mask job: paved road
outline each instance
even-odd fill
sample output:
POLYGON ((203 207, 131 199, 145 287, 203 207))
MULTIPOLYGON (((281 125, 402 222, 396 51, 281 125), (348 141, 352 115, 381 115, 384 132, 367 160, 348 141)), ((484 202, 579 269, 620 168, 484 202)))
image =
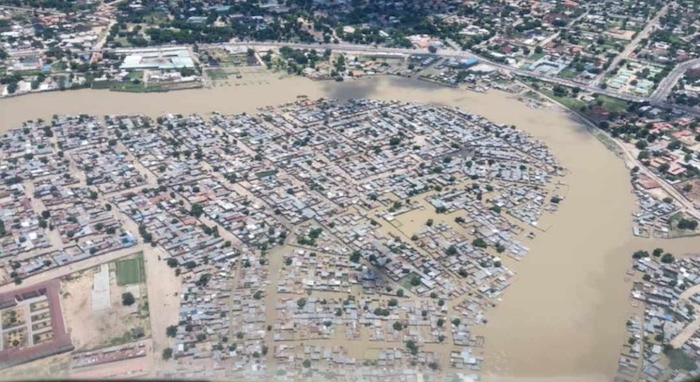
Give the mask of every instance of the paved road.
MULTIPOLYGON (((561 29, 560 30, 544 39, 537 44, 538 46, 543 47, 549 43, 550 42, 556 39, 560 35, 561 29)), ((589 10, 587 10, 579 16, 569 22, 567 26, 562 29, 569 32, 570 28, 574 25, 580 20, 585 17, 589 14, 589 10)))
MULTIPOLYGON (((634 154, 631 149, 626 146, 619 140, 614 138, 606 132, 598 129, 592 122, 580 116, 580 120, 587 125, 592 128, 607 136, 611 142, 614 142, 624 156, 623 160, 631 167, 637 166, 639 169, 638 174, 642 174, 657 182, 663 190, 678 201, 684 209, 684 212, 696 219, 700 220, 700 212, 694 206, 693 202, 677 190, 677 189, 640 162, 634 154)), ((560 104, 554 100, 551 100, 564 108, 568 108, 564 105, 560 104)), ((544 97, 548 97, 546 95, 542 94, 544 97)))
POLYGON ((687 70, 700 65, 700 58, 684 62, 676 66, 660 83, 650 98, 657 101, 661 101, 666 100, 680 78, 684 75, 687 70))
POLYGON ((630 53, 637 47, 641 40, 647 37, 653 27, 657 24, 659 19, 668 11, 669 3, 660 10, 654 18, 647 23, 643 30, 636 34, 638 35, 625 47, 621 53, 616 56, 606 70, 602 71, 592 82, 591 85, 596 86, 608 73, 616 68, 621 60, 629 56, 630 53))
POLYGON ((639 169, 638 174, 642 174, 656 181, 664 191, 665 191, 679 203, 684 208, 684 212, 696 219, 700 220, 700 212, 694 207, 694 203, 672 185, 667 182, 641 163, 627 146, 623 145, 620 141, 605 133, 621 150, 625 156, 625 160, 640 168, 639 169))
MULTIPOLYGON (((581 90, 604 95, 632 102, 647 102, 652 105, 667 109, 675 109, 700 118, 700 109, 679 105, 663 100, 658 100, 648 97, 641 97, 628 94, 624 94, 590 85, 585 83, 534 73, 530 71, 514 68, 505 64, 495 62, 476 55, 470 52, 447 49, 437 50, 434 55, 453 58, 476 58, 485 63, 509 73, 519 76, 533 78, 546 82, 569 87, 577 87, 581 90)), ((403 48, 390 48, 342 43, 338 44, 322 44, 266 42, 248 42, 244 41, 216 44, 199 45, 203 47, 242 46, 260 49, 278 48, 284 46, 297 49, 315 49, 319 50, 330 49, 337 52, 360 54, 384 54, 388 53, 401 54, 431 54, 426 50, 403 48)))

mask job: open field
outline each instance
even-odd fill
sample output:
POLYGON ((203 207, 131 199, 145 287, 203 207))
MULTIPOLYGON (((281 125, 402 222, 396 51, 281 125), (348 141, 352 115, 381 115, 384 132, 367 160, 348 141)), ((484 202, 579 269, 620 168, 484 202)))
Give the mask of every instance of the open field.
POLYGON ((210 69, 206 70, 206 73, 208 77, 212 80, 224 80, 228 79, 229 76, 225 70, 220 68, 215 68, 217 69, 210 69))
POLYGON ((120 260, 116 262, 116 270, 117 284, 121 286, 142 283, 144 278, 143 261, 142 255, 140 255, 132 259, 120 260))
POLYGON ((142 263, 135 258, 112 263, 108 267, 109 287, 108 294, 98 294, 93 291, 97 273, 101 272, 101 267, 92 268, 72 276, 62 283, 62 302, 65 307, 67 326, 74 344, 77 350, 97 349, 102 347, 121 344, 133 341, 139 338, 135 331, 144 330, 143 338, 150 336, 150 328, 146 290, 142 275, 143 269, 142 263), (137 287, 140 291, 140 296, 136 296, 136 303, 131 306, 123 306, 121 302, 121 296, 128 288, 137 287), (106 309, 95 310, 98 302, 94 300, 97 296, 108 299, 106 309))
POLYGON ((611 112, 615 112, 619 113, 627 110, 628 105, 625 101, 613 98, 603 95, 598 95, 596 98, 597 102, 602 103, 601 106, 607 110, 611 112))

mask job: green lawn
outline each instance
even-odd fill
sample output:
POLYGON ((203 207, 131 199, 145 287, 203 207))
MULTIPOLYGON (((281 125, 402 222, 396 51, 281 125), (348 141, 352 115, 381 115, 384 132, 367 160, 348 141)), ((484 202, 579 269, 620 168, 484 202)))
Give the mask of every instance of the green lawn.
POLYGON ((628 103, 626 101, 610 97, 603 95, 598 95, 596 99, 603 102, 601 106, 610 112, 616 112, 618 113, 626 111, 628 107, 628 103))
POLYGON ((221 69, 208 69, 210 70, 206 70, 206 72, 208 76, 211 80, 225 80, 229 77, 225 70, 221 69))
POLYGON ((571 97, 564 97, 556 96, 550 91, 542 88, 541 92, 547 96, 555 100, 570 109, 580 112, 582 107, 586 105, 586 103, 578 99, 571 97))
POLYGON ((568 68, 559 73, 559 77, 568 79, 572 79, 576 77, 577 77, 578 73, 574 69, 568 68))
POLYGON ((544 57, 545 55, 545 53, 543 52, 541 53, 536 53, 532 54, 529 58, 529 60, 534 61, 536 61, 544 57))
POLYGON ((121 47, 127 48, 132 46, 130 42, 128 41, 126 37, 118 37, 113 41, 117 42, 121 44, 121 47))
POLYGON ((126 82, 122 83, 113 83, 109 90, 115 91, 134 92, 138 93, 153 92, 160 92, 164 91, 162 85, 156 83, 147 85, 142 83, 135 84, 131 82, 126 82))
POLYGON ((139 71, 133 71, 135 72, 130 72, 128 75, 128 79, 131 80, 136 80, 134 79, 142 80, 143 78, 143 72, 139 71))
POLYGON ((143 259, 141 254, 134 259, 120 260, 116 262, 116 270, 117 284, 121 286, 124 285, 138 284, 143 282, 143 259))
POLYGON ((678 238, 685 237, 696 236, 700 235, 697 231, 680 229, 677 227, 678 223, 681 219, 686 217, 682 212, 678 212, 670 217, 669 218, 669 224, 671 229, 670 236, 672 238, 678 238))

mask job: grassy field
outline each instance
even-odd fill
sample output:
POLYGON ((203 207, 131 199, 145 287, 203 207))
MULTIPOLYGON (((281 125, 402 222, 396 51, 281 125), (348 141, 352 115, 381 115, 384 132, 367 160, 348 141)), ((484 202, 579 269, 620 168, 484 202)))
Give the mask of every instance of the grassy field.
POLYGON ((596 99, 602 102, 602 107, 611 112, 618 112, 616 113, 624 112, 628 109, 628 103, 622 100, 610 97, 603 95, 598 95, 596 99))
POLYGON ((151 84, 147 85, 143 83, 135 84, 131 82, 125 82, 123 83, 117 83, 113 84, 110 90, 115 91, 134 92, 138 93, 153 92, 160 92, 165 91, 160 84, 151 84))
POLYGON ((208 69, 210 70, 206 70, 206 72, 208 76, 211 80, 224 80, 228 79, 228 75, 225 70, 221 69, 208 69))
POLYGON ((138 284, 144 281, 143 268, 143 258, 141 254, 135 258, 117 261, 116 264, 116 270, 117 284, 121 286, 125 285, 138 284))
POLYGON ((141 71, 133 71, 128 74, 128 79, 131 80, 136 80, 134 79, 142 80, 143 78, 143 72, 141 71))
POLYGON ((581 108, 586 105, 586 103, 578 99, 571 97, 564 97, 556 96, 550 91, 542 88, 541 92, 551 98, 555 100, 568 108, 572 109, 576 111, 581 111, 581 108))
POLYGON ((697 231, 682 229, 678 228, 678 223, 681 219, 686 218, 691 218, 686 216, 681 212, 677 212, 669 218, 670 232, 670 238, 680 238, 685 237, 696 236, 700 235, 697 231))
POLYGON ((578 74, 579 73, 574 70, 570 68, 568 68, 559 73, 559 77, 568 79, 572 79, 577 77, 578 74))
POLYGON ((545 55, 545 53, 533 53, 528 59, 532 61, 536 61, 544 57, 545 55))

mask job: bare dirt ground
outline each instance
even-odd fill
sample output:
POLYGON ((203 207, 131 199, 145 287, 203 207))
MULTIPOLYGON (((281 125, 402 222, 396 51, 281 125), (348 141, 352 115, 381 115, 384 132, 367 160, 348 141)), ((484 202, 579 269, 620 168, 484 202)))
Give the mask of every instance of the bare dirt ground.
POLYGON ((0 372, 0 379, 9 381, 31 378, 38 380, 53 379, 67 376, 70 364, 70 353, 66 353, 55 356, 49 357, 13 367, 0 372))
POLYGON ((149 356, 114 362, 96 366, 76 369, 71 372, 71 378, 80 379, 95 380, 101 378, 132 378, 140 376, 147 375, 149 371, 149 356))
POLYGON ((700 204, 700 179, 693 179, 677 184, 676 187, 679 190, 683 190, 684 186, 688 184, 692 186, 691 190, 687 192, 682 191, 682 193, 690 199, 693 203, 700 204))
POLYGON ((161 357, 162 350, 173 346, 174 341, 166 336, 166 327, 177 324, 180 305, 180 300, 179 296, 181 281, 175 274, 174 270, 170 268, 164 260, 158 260, 158 256, 162 258, 165 253, 159 248, 149 248, 144 251, 144 261, 149 304, 151 333, 153 342, 152 348, 154 355, 151 359, 156 368, 162 362, 161 357))
POLYGON ((142 327, 147 337, 151 331, 147 318, 149 313, 142 306, 144 302, 145 290, 142 286, 142 297, 137 299, 138 309, 122 306, 121 301, 121 295, 125 288, 116 286, 116 278, 113 271, 114 266, 110 264, 110 282, 111 308, 95 312, 92 309, 92 299, 93 277, 98 268, 89 269, 62 283, 61 302, 65 314, 66 326, 77 351, 92 349, 129 342, 133 339, 129 333, 132 328, 142 327), (137 313, 132 313, 135 309, 137 313))

